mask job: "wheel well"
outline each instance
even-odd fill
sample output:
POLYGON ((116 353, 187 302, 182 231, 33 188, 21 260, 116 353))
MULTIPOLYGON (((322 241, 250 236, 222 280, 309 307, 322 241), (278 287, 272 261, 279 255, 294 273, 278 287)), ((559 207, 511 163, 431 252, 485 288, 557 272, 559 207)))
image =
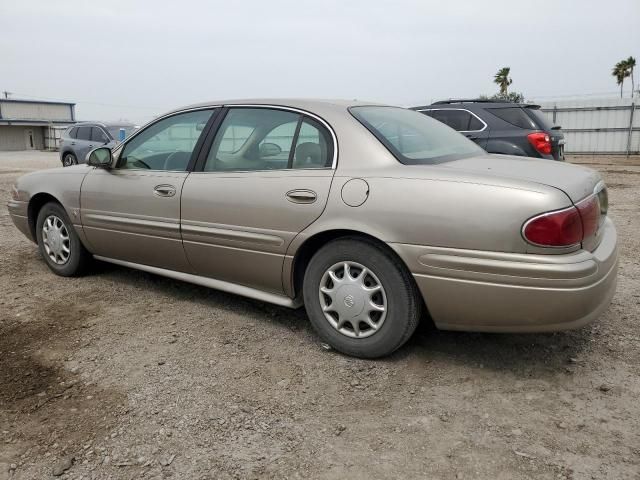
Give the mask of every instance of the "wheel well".
POLYGON ((28 209, 28 222, 31 235, 33 241, 37 241, 36 230, 36 223, 38 214, 40 210, 46 203, 52 202, 60 203, 55 197, 47 193, 38 193, 31 198, 29 202, 28 209))
POLYGON ((390 248, 386 243, 371 235, 359 231, 344 229, 338 229, 321 232, 307 239, 298 249, 294 258, 293 265, 293 277, 294 295, 299 297, 302 287, 305 271, 311 259, 316 252, 327 243, 340 238, 347 237, 364 239, 376 244, 400 260, 404 266, 404 263, 393 249, 390 248))

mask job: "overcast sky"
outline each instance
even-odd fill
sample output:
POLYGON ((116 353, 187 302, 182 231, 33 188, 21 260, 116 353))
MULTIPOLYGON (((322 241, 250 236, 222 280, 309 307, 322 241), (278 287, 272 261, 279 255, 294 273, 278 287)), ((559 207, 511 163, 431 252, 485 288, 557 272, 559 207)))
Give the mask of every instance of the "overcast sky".
POLYGON ((617 61, 632 55, 640 60, 640 0, 535 0, 430 1, 426 0, 363 1, 245 0, 206 1, 190 0, 66 1, 0 0, 0 90, 14 92, 13 97, 75 101, 78 119, 114 120, 125 119, 142 123, 171 108, 205 100, 256 97, 320 97, 368 99, 409 106, 443 98, 475 96, 494 93, 493 75, 500 67, 511 66, 512 89, 523 92, 528 99, 577 94, 610 94, 618 91, 610 70, 617 61))

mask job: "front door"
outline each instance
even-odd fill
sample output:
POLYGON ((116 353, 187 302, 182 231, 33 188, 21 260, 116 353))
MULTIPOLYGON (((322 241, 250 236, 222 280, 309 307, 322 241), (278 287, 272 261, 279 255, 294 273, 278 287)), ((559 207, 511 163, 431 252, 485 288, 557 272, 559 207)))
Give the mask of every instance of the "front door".
POLYGON ((86 176, 81 187, 81 216, 83 228, 90 246, 95 254, 103 257, 186 272, 191 271, 183 249, 180 233, 180 204, 183 185, 188 175, 189 162, 204 128, 212 114, 212 110, 200 110, 166 117, 149 126, 133 137, 114 155, 118 158, 114 169, 95 169, 86 176))
POLYGON ((292 239, 320 215, 326 203, 333 175, 335 145, 329 131, 319 120, 295 111, 262 107, 236 107, 228 110, 212 143, 205 161, 185 181, 182 197, 182 215, 181 226, 184 246, 188 259, 198 274, 220 280, 279 293, 283 293, 282 270, 285 254, 292 239))
POLYGON ((25 131, 25 146, 27 150, 33 150, 36 148, 35 143, 34 132, 32 129, 28 129, 26 130, 25 131))

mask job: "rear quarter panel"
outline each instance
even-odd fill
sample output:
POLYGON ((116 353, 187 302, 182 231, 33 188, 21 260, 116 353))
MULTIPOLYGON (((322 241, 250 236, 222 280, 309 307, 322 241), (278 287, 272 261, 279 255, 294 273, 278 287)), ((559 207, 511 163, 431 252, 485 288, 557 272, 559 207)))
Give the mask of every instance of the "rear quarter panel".
MULTIPOLYGON (((343 186, 352 176, 335 175, 326 209, 318 220, 303 232, 305 237, 330 229, 346 229, 359 231, 373 236, 387 243, 397 243, 490 251, 521 253, 534 253, 540 250, 526 243, 520 234, 524 221, 541 212, 567 207, 571 205, 569 198, 559 190, 541 185, 513 185, 487 184, 462 176, 458 178, 439 178, 434 173, 433 178, 412 178, 407 171, 408 176, 361 176, 369 184, 369 197, 360 207, 350 207, 343 202, 341 194, 343 186)), ((438 167, 425 167, 434 170, 438 167)))

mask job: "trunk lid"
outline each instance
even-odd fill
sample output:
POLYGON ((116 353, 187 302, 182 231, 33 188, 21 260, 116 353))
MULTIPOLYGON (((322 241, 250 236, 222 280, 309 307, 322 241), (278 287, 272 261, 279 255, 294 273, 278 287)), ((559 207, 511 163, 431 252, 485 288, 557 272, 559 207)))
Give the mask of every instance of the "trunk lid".
POLYGON ((508 178, 532 182, 554 187, 562 191, 575 203, 594 193, 595 186, 601 181, 600 174, 594 170, 576 165, 534 158, 502 155, 486 155, 447 162, 440 165, 441 167, 503 178, 508 178))

